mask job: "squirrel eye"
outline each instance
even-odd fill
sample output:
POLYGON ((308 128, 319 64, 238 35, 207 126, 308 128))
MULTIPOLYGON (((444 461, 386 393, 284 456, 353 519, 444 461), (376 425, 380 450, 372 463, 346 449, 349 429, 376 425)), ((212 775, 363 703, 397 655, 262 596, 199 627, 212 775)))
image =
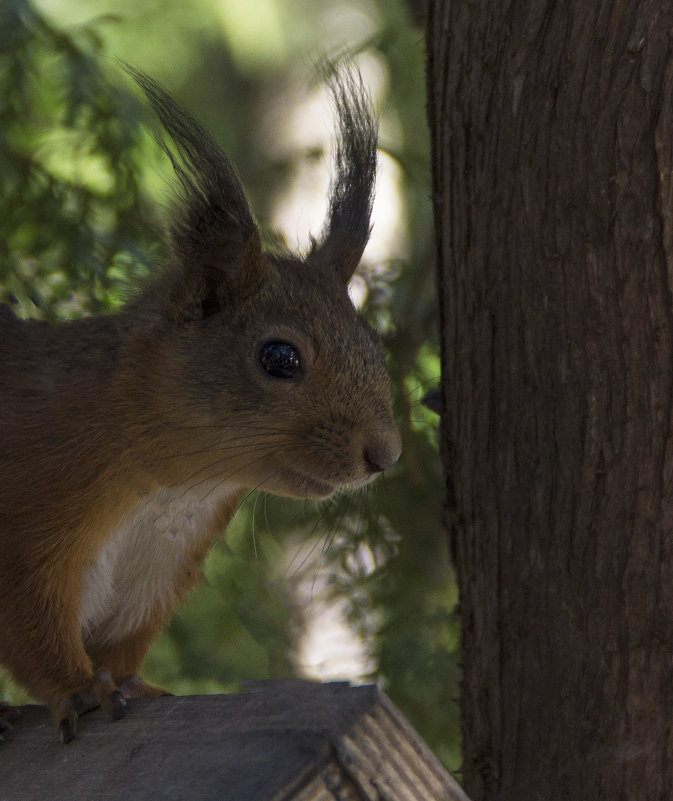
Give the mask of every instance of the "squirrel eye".
POLYGON ((298 351, 290 343, 279 341, 271 341, 262 346, 259 357, 260 363, 264 370, 270 375, 277 378, 290 379, 298 377, 301 372, 301 364, 298 351))

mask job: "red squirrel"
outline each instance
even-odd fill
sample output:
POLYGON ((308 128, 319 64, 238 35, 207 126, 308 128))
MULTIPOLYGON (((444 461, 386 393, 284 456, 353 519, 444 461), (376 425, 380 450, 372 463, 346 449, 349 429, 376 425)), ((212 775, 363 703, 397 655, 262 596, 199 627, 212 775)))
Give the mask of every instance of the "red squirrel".
POLYGON ((391 411, 390 385, 378 336, 356 313, 346 288, 368 241, 377 159, 377 124, 357 70, 345 65, 327 76, 339 119, 334 175, 324 233, 305 255, 265 252, 247 198, 231 163, 210 136, 157 82, 130 67, 173 144, 169 152, 177 178, 178 193, 168 233, 170 256, 147 286, 118 312, 55 324, 18 320, 6 306, 0 308, 0 664, 37 699, 49 705, 62 743, 75 738, 77 715, 99 704, 113 720, 123 716, 127 699, 162 694, 137 675, 149 645, 199 577, 199 567, 215 537, 225 529, 243 493, 255 488, 293 498, 325 499, 338 491, 362 487, 398 461, 401 444, 391 411))

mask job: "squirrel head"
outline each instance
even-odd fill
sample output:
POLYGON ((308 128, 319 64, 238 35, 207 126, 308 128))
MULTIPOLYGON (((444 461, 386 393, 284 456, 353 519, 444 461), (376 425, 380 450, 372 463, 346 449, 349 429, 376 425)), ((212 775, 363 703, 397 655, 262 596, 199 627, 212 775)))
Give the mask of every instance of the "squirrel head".
POLYGON ((182 109, 156 82, 133 68, 126 67, 144 91, 176 149, 177 156, 166 147, 179 182, 179 200, 171 220, 172 265, 138 300, 134 310, 153 328, 160 344, 151 356, 161 376, 153 391, 152 412, 159 410, 163 431, 174 432, 162 445, 164 452, 183 455, 189 480, 205 484, 224 481, 295 497, 325 498, 339 489, 363 486, 398 460, 401 442, 392 417, 389 382, 380 341, 374 331, 359 317, 348 295, 348 282, 359 262, 369 236, 376 169, 377 125, 359 74, 347 66, 326 74, 339 119, 335 175, 330 194, 328 218, 323 234, 305 257, 265 252, 244 191, 232 165, 207 132, 182 109))

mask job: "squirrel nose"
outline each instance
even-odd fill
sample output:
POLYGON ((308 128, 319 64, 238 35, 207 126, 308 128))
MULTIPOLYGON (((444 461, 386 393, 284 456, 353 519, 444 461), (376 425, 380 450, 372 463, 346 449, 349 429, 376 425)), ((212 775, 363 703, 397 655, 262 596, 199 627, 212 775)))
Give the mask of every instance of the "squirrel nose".
POLYGON ((399 458, 401 451, 401 444, 399 435, 396 429, 392 427, 371 430, 366 436, 363 451, 363 458, 370 472, 377 473, 393 466, 399 458))

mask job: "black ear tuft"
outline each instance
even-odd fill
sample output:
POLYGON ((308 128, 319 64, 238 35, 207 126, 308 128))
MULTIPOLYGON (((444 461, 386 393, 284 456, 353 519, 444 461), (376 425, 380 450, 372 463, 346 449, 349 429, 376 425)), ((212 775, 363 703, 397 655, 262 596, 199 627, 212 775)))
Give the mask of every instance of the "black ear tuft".
POLYGON ((180 185, 179 202, 174 210, 170 230, 175 258, 187 269, 209 269, 215 266, 224 272, 228 281, 241 282, 247 279, 242 273, 251 262, 250 256, 260 251, 258 230, 241 183, 233 167, 224 153, 204 128, 189 115, 162 86, 142 72, 125 63, 125 68, 144 91, 152 107, 175 146, 179 159, 164 143, 160 143, 170 158, 180 185))
POLYGON ((363 83, 360 73, 349 59, 339 64, 323 66, 322 72, 330 90, 338 118, 338 135, 335 152, 335 173, 330 192, 328 219, 321 241, 309 256, 309 260, 329 264, 346 283, 357 267, 369 237, 377 167, 378 121, 373 112, 371 99, 363 83))

